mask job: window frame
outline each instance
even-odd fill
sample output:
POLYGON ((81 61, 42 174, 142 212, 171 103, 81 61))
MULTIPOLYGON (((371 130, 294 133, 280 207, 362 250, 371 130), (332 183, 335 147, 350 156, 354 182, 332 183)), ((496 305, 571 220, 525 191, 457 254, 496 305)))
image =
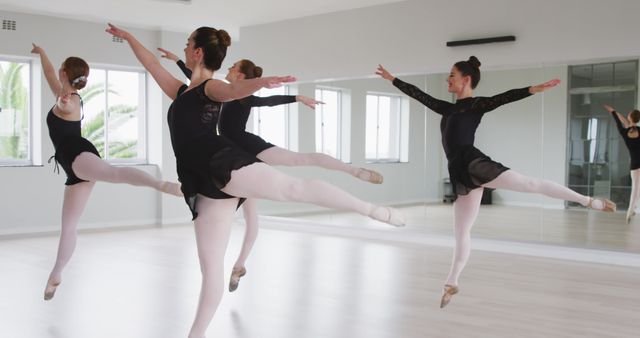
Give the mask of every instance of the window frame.
MULTIPOLYGON (((368 91, 365 96, 365 125, 370 112, 367 109, 367 101, 370 95, 377 97, 376 126, 376 158, 368 158, 366 149, 367 145, 367 139, 365 131, 365 152, 364 150, 365 163, 408 163, 408 136, 409 132, 408 115, 408 108, 409 102, 402 96, 395 94, 383 92, 368 91), (381 158, 379 154, 380 118, 380 97, 386 97, 390 99, 391 108, 390 111, 393 115, 395 111, 397 118, 397 157, 393 158, 381 158), (395 110, 393 108, 395 104, 395 110)), ((389 133, 391 136, 391 129, 389 133)))
POLYGON ((36 156, 39 148, 35 148, 40 139, 39 136, 39 128, 35 128, 36 124, 35 109, 36 105, 34 88, 35 87, 34 83, 39 82, 34 75, 35 73, 34 69, 36 65, 33 58, 7 55, 0 54, 0 61, 15 63, 25 63, 28 67, 28 73, 27 75, 29 82, 26 87, 28 92, 27 105, 28 103, 27 114, 27 129, 28 133, 27 138, 27 158, 23 159, 4 159, 0 158, 0 167, 25 167, 38 165, 39 161, 36 160, 36 156))
MULTIPOLYGON (((324 96, 323 91, 329 91, 336 92, 338 100, 337 105, 338 110, 337 115, 337 130, 336 151, 335 158, 347 163, 349 162, 348 153, 348 149, 345 149, 345 127, 345 89, 327 86, 316 86, 314 92, 314 96, 316 100, 324 102, 324 96), (317 91, 321 91, 321 97, 317 96, 317 91)), ((317 123, 318 119, 316 118, 315 132, 316 134, 315 141, 316 139, 315 151, 321 153, 333 156, 325 152, 324 145, 324 123, 324 106, 321 105, 316 108, 316 116, 319 116, 320 122, 320 127, 317 123), (318 137, 320 137, 320 145, 317 144, 318 137)))
MULTIPOLYGON (((276 107, 284 109, 284 131, 285 145, 275 145, 288 150, 292 150, 292 144, 291 125, 292 121, 290 105, 294 103, 286 104, 271 107, 258 107, 252 108, 250 119, 251 126, 246 126, 251 128, 252 133, 262 138, 268 142, 271 141, 261 133, 260 130, 262 123, 262 110, 266 108, 272 108, 276 107)), ((290 86, 283 86, 284 93, 280 94, 271 94, 274 95, 292 95, 290 86)), ((267 96, 258 95, 262 89, 256 93, 256 96, 263 97, 267 96)))
MULTIPOLYGON (((89 63, 90 70, 101 70, 105 71, 105 88, 108 88, 109 78, 109 72, 114 71, 138 73, 141 77, 139 81, 139 103, 143 106, 137 110, 141 113, 138 117, 138 131, 143 135, 139 135, 138 142, 143 142, 138 147, 144 151, 144 155, 132 158, 111 158, 108 156, 109 128, 109 116, 105 113, 103 117, 105 128, 105 134, 104 138, 105 148, 105 155, 104 160, 110 163, 120 165, 144 165, 149 164, 149 128, 148 123, 149 91, 149 74, 144 68, 138 67, 96 63, 89 63)), ((105 108, 109 107, 108 93, 105 93, 104 103, 105 108)))

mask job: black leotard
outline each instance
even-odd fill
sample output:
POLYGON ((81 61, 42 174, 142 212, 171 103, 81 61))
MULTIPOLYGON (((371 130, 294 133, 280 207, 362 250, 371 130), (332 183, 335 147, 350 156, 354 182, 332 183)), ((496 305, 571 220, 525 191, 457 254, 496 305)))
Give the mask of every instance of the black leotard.
POLYGON ((252 107, 269 106, 274 106, 296 102, 296 96, 288 95, 273 95, 275 96, 264 97, 250 96, 242 99, 224 103, 222 107, 222 112, 218 128, 220 133, 238 145, 247 152, 255 156, 265 150, 275 146, 267 142, 260 137, 251 133, 245 131, 246 126, 250 113, 252 107))
POLYGON ((248 154, 223 136, 216 134, 216 126, 220 115, 221 103, 210 99, 206 95, 204 89, 207 81, 187 91, 187 85, 181 86, 175 99, 168 110, 168 123, 171 136, 172 145, 176 158, 177 173, 182 186, 182 192, 195 220, 197 216, 196 203, 198 194, 215 199, 235 198, 220 190, 230 181, 232 171, 259 161, 255 157, 248 154))
POLYGON ((640 168, 640 136, 635 138, 630 138, 627 133, 632 129, 638 131, 638 127, 634 126, 627 128, 624 127, 622 123, 618 117, 616 112, 612 110, 611 114, 616 122, 617 128, 624 141, 625 144, 628 149, 630 156, 630 170, 634 170, 640 168))
MULTIPOLYGON (((218 129, 220 133, 238 145, 244 150, 250 154, 255 156, 265 150, 275 146, 256 135, 246 131, 246 125, 248 121, 252 107, 273 106, 292 103, 296 102, 296 96, 292 95, 277 95, 266 97, 258 97, 253 95, 242 99, 226 102, 222 106, 222 110, 219 122, 218 129)), ((182 60, 178 60, 177 64, 187 78, 191 78, 192 72, 186 66, 182 60)))
POLYGON ((404 82, 395 77, 393 84, 404 93, 417 100, 433 111, 442 116, 440 127, 442 135, 442 144, 449 163, 449 173, 456 194, 465 195, 470 191, 494 179, 509 168, 493 161, 474 146, 475 134, 484 114, 505 104, 525 98, 531 95, 529 87, 511 90, 491 97, 471 97, 457 100, 456 104, 436 99, 425 93, 415 86, 404 82))
MULTIPOLYGON (((56 165, 60 164, 68 177, 65 185, 73 185, 85 181, 77 177, 73 171, 71 166, 76 157, 83 152, 90 152, 98 156, 100 156, 98 151, 92 143, 81 136, 81 121, 71 121, 65 120, 55 115, 52 108, 48 113, 46 120, 49 131, 50 138, 55 148, 55 154, 52 158, 56 160, 56 165)), ((76 92, 71 94, 80 96, 76 92)), ((82 100, 80 97, 80 103, 82 108, 82 100)))

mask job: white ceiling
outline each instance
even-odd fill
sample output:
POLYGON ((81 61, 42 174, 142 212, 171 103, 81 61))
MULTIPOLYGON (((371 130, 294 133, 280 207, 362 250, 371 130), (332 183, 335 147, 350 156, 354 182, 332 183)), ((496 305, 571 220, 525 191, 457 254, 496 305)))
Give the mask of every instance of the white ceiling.
POLYGON ((224 29, 236 36, 240 27, 273 22, 301 17, 404 1, 402 0, 192 0, 187 4, 180 0, 6 0, 0 0, 0 9, 25 13, 48 15, 97 22, 109 22, 142 28, 161 29, 180 32, 189 32, 198 27, 205 25, 224 29))

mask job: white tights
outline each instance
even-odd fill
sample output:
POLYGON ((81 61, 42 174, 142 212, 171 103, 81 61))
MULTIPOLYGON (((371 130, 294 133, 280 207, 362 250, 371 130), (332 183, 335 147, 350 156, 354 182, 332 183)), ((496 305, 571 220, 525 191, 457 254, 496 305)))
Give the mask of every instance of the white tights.
POLYGON ((195 232, 202 277, 201 291, 196 316, 189 334, 189 338, 203 338, 209 323, 214 315, 222 297, 224 286, 224 257, 229 238, 231 225, 238 199, 234 198, 228 199, 212 199, 199 195, 196 206, 198 216, 195 220, 195 232))
MULTIPOLYGON (((483 188, 478 188, 473 190, 466 195, 459 195, 454 205, 455 239, 456 243, 453 260, 449 274, 445 284, 457 286, 459 277, 469 258, 471 249, 470 244, 470 232, 478 214, 482 196, 483 188)), ((550 181, 534 178, 524 176, 512 170, 508 170, 500 175, 492 181, 485 184, 484 187, 496 189, 502 189, 530 193, 538 193, 550 197, 579 203, 584 206, 589 205, 590 197, 579 194, 571 190, 566 187, 550 181)), ((601 201, 594 200, 591 206, 595 209, 600 209, 604 207, 601 201)))
POLYGON ((91 152, 83 152, 72 162, 72 168, 77 177, 87 181, 65 187, 61 223, 61 232, 56 261, 49 277, 48 285, 60 284, 62 271, 70 259, 75 249, 77 224, 89 198, 93 187, 96 181, 101 181, 113 183, 124 183, 139 186, 147 186, 165 192, 180 194, 178 184, 160 181, 143 171, 133 168, 112 166, 91 152))
MULTIPOLYGON (((221 190, 229 195, 257 199, 304 202, 335 209, 354 211, 366 216, 376 217, 376 213, 387 212, 355 197, 334 186, 319 180, 295 178, 284 174, 264 163, 255 163, 232 172, 230 182, 221 190)), ((229 236, 229 229, 238 199, 216 200, 199 197, 196 208, 199 214, 195 221, 197 241, 203 280, 197 314, 188 338, 203 338, 222 296, 223 288, 223 259, 229 236)), ((257 219, 248 218, 248 235, 239 262, 243 262, 257 234, 257 219)), ((248 199, 248 214, 254 205, 248 199)), ((385 218, 378 215, 378 219, 385 218)))
MULTIPOLYGON (((294 152, 278 147, 271 147, 259 153, 256 157, 267 164, 275 166, 279 165, 284 166, 315 166, 324 168, 330 170, 341 171, 356 177, 361 173, 361 169, 343 162, 325 154, 319 153, 300 153, 294 152)), ((258 233, 258 224, 257 201, 250 198, 245 201, 242 206, 246 227, 244 239, 241 251, 234 266, 237 268, 244 267, 245 263, 256 240, 258 233)))
POLYGON ((627 218, 633 215, 640 195, 640 169, 630 170, 630 173, 632 182, 632 186, 628 209, 627 214, 627 218))

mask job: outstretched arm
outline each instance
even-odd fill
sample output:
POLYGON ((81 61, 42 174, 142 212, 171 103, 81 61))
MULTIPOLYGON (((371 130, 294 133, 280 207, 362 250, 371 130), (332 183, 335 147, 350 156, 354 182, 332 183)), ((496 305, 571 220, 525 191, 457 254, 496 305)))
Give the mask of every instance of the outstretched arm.
POLYGON ((555 79, 539 85, 517 89, 510 90, 492 97, 484 98, 480 98, 474 102, 474 107, 479 109, 484 112, 488 112, 506 104, 523 99, 537 93, 539 93, 556 86, 560 83, 560 80, 555 79))
POLYGON ((401 80, 392 75, 381 65, 379 65, 376 74, 387 80, 391 81, 393 85, 409 96, 426 106, 433 111, 441 115, 442 115, 447 108, 451 106, 450 102, 439 100, 422 91, 417 87, 401 80))
POLYGON ((315 109, 315 106, 319 104, 325 104, 322 102, 305 96, 299 95, 274 95, 266 97, 253 96, 249 96, 247 102, 249 106, 253 107, 270 106, 274 106, 299 102, 311 108, 311 109, 315 109))
POLYGON ((162 53, 161 57, 166 58, 175 62, 188 79, 191 79, 192 71, 186 67, 186 64, 181 60, 180 60, 178 56, 165 49, 159 47, 156 49, 162 53))
POLYGON ((43 69, 44 74, 47 81, 51 90, 56 97, 62 95, 62 85, 56 73, 56 71, 53 65, 46 54, 44 49, 32 42, 33 47, 31 53, 37 54, 40 56, 41 62, 43 69))
POLYGON ((261 88, 275 88, 280 86, 284 83, 294 82, 297 78, 290 76, 272 76, 242 80, 238 80, 231 83, 227 83, 216 79, 207 82, 205 86, 205 92, 208 97, 214 101, 225 102, 243 98, 249 96, 261 88))
POLYGON ((144 67, 152 76, 166 95, 172 99, 176 98, 179 89, 183 84, 182 82, 174 77, 160 64, 159 60, 132 35, 126 31, 122 30, 111 24, 108 24, 107 32, 117 37, 119 37, 127 41, 136 57, 144 67))
POLYGON ((604 105, 604 108, 611 114, 614 119, 616 123, 617 128, 621 135, 625 135, 626 129, 630 127, 627 123, 627 119, 619 113, 612 107, 608 105, 604 105))

